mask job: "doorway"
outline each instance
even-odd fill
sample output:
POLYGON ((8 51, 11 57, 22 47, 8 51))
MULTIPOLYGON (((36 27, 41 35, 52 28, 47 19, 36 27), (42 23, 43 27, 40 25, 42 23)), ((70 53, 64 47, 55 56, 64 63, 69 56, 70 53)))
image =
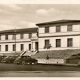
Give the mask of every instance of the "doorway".
POLYGON ((35 50, 39 51, 38 50, 38 42, 35 42, 35 50))
POLYGON ((31 51, 31 44, 29 44, 29 51, 31 51))

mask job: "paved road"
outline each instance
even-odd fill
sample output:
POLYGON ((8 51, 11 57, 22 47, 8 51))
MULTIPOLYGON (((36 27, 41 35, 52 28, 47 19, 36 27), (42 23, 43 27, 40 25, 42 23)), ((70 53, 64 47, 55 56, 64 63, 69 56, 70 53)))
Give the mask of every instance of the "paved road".
POLYGON ((0 63, 0 77, 80 77, 80 66, 76 67, 70 66, 63 66, 49 65, 23 65, 9 64, 4 64, 0 63))
POLYGON ((59 71, 55 71, 57 72, 53 71, 49 71, 51 72, 47 71, 46 72, 44 71, 8 71, 6 72, 0 72, 0 77, 80 77, 80 72, 72 71, 61 71, 63 72, 59 71))

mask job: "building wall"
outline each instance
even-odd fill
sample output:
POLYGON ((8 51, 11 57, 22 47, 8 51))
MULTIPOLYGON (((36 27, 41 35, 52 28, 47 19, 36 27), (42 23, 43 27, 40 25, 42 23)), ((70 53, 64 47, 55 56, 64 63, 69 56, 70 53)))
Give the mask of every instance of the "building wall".
POLYGON ((45 25, 40 27, 39 28, 39 51, 52 50, 57 50, 70 49, 79 49, 80 47, 80 25, 78 24, 74 25, 72 25, 72 31, 67 31, 67 25, 62 25, 61 28, 61 32, 56 32, 56 26, 50 25, 49 26, 49 33, 45 33, 45 25), (47 39, 51 40, 50 41, 50 43, 52 47, 49 49, 44 49, 45 41, 47 39), (69 38, 73 38, 73 47, 67 47, 67 39, 69 38), (56 39, 61 39, 61 47, 56 48, 56 39))
POLYGON ((16 52, 19 52, 21 51, 21 46, 19 45, 23 44, 24 46, 23 52, 24 51, 28 50, 27 51, 29 50, 29 44, 34 45, 30 47, 34 47, 30 49, 33 49, 33 51, 37 50, 35 48, 35 41, 36 43, 38 38, 37 35, 37 31, 36 33, 32 33, 32 37, 30 38, 29 39, 29 34, 28 33, 24 33, 23 35, 23 39, 20 39, 20 35, 22 35, 20 33, 16 34, 16 40, 14 39, 13 41, 13 34, 8 34, 8 40, 5 40, 5 35, 7 34, 1 34, 1 40, 0 41, 1 49, 0 53, 10 53, 15 52, 14 50, 13 52, 13 44, 16 44, 16 48, 16 52), (8 51, 5 51, 5 45, 8 45, 8 51), (34 39, 34 41, 31 40, 34 39), (34 44, 31 43, 34 42, 34 44))
POLYGON ((80 36, 64 36, 62 37, 49 37, 43 38, 39 38, 39 51, 52 50, 57 50, 70 49, 79 49, 80 47, 80 36), (50 43, 52 47, 49 49, 44 49, 45 41, 47 39, 51 40, 50 41, 50 43), (67 47, 67 39, 69 38, 73 38, 73 47, 67 47), (61 39, 61 47, 56 47, 56 39, 61 39))
MULTIPOLYGON (((55 33, 56 31, 56 26, 53 25, 49 25, 49 33, 55 33)), ((76 31, 80 31, 80 24, 75 24, 77 25, 72 25, 74 33, 76 31)), ((39 28, 39 35, 41 33, 45 33, 45 25, 40 27, 39 28)), ((67 25, 62 25, 61 28, 61 32, 67 32, 67 25)))
POLYGON ((47 59, 49 60, 45 59, 37 59, 38 61, 38 63, 45 64, 64 64, 65 63, 64 59, 47 59))

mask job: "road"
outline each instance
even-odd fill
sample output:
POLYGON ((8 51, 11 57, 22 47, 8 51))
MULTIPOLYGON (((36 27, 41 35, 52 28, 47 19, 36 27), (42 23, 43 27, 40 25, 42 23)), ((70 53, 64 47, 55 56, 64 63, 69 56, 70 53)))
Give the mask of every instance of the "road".
POLYGON ((4 72, 0 72, 0 77, 80 77, 80 72, 76 71, 6 71, 8 72, 2 71, 4 72))
POLYGON ((70 66, 63 66, 59 65, 61 66, 53 65, 23 65, 9 64, 4 64, 0 63, 0 77, 80 77, 80 66, 76 67, 70 66))

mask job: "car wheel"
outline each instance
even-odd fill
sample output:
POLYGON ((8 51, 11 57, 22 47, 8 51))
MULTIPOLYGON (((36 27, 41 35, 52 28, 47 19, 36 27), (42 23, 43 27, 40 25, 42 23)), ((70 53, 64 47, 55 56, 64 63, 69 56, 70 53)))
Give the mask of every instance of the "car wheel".
POLYGON ((22 65, 25 65, 26 64, 25 61, 22 61, 22 65))
POLYGON ((34 65, 36 63, 31 63, 34 65))

